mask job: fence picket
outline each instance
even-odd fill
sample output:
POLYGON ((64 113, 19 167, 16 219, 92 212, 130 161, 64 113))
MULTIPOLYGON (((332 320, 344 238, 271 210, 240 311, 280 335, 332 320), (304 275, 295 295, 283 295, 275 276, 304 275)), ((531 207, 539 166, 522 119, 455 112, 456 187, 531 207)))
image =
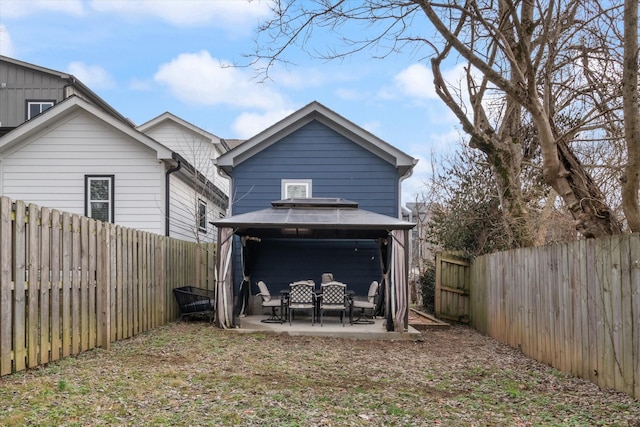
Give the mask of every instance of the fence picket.
POLYGON ((96 226, 96 221, 93 219, 89 219, 87 223, 88 231, 88 269, 87 276, 89 313, 88 328, 89 332, 88 337, 89 343, 89 348, 94 349, 97 345, 97 312, 98 308, 96 300, 97 259, 97 248, 98 244, 96 226))
POLYGON ((620 347, 622 363, 621 376, 622 382, 620 386, 616 385, 616 389, 621 390, 629 395, 633 395, 633 314, 632 307, 631 266, 630 235, 621 236, 620 245, 620 262, 621 276, 620 287, 621 285, 620 308, 618 314, 621 326, 620 335, 620 347))
POLYGON ((109 289, 108 293, 109 297, 107 300, 109 305, 109 320, 110 342, 118 340, 117 332, 118 324, 117 310, 118 298, 116 290, 117 290, 117 272, 116 241, 116 226, 112 224, 106 224, 108 231, 108 235, 106 238, 108 239, 109 257, 112 261, 109 263, 107 285, 109 289))
POLYGON ((61 359, 61 349, 62 345, 61 338, 61 299, 60 295, 61 247, 61 213, 57 210, 51 211, 51 225, 50 229, 51 235, 51 253, 50 257, 51 263, 49 275, 51 284, 51 295, 50 299, 51 307, 50 311, 51 315, 50 323, 51 347, 50 357, 52 361, 61 359))
POLYGON ((90 309, 89 298, 89 227, 88 225, 89 221, 87 217, 80 217, 79 239, 80 243, 80 265, 79 272, 80 304, 80 351, 86 351, 90 349, 89 342, 89 313, 90 309))
POLYGON ((61 279, 62 305, 61 313, 62 323, 62 357, 68 357, 71 353, 71 293, 70 284, 71 234, 70 230, 71 226, 70 214, 63 212, 62 217, 61 242, 62 246, 62 260, 61 279))
POLYGON ((5 375, 11 373, 13 369, 12 345, 13 315, 13 305, 12 294, 13 290, 12 277, 12 265, 13 261, 12 240, 12 203, 10 199, 6 197, 1 197, 0 200, 0 375, 5 375))
POLYGON ((39 233, 39 219, 38 210, 35 205, 29 204, 27 209, 28 214, 25 218, 27 222, 27 255, 26 253, 27 265, 26 267, 27 275, 26 283, 28 307, 27 320, 25 327, 27 338, 27 357, 28 367, 34 367, 38 365, 39 353, 40 330, 39 313, 39 298, 40 290, 38 285, 39 247, 40 238, 39 233))
MULTIPOLYGON (((632 237, 630 237, 629 247, 630 261, 631 309, 631 321, 637 326, 637 318, 640 314, 640 239, 632 237)), ((632 327, 632 342, 631 346, 632 358, 633 397, 640 398, 640 328, 636 327, 632 327)))
POLYGON ((71 215, 71 246, 72 250, 71 261, 70 279, 71 293, 71 343, 72 347, 71 351, 74 355, 80 353, 80 293, 79 272, 81 268, 80 255, 80 236, 79 231, 80 227, 78 215, 71 215))
POLYGON ((14 232, 15 236, 14 257, 14 263, 13 268, 15 272, 14 281, 14 317, 15 321, 14 326, 14 362, 16 370, 24 370, 26 367, 26 358, 25 325, 27 318, 25 299, 26 289, 25 277, 26 271, 25 267, 26 247, 26 232, 25 228, 26 216, 26 207, 23 201, 17 201, 15 209, 14 232))
POLYGON ((51 349, 50 314, 50 298, 51 292, 50 269, 50 258, 51 252, 50 241, 51 237, 50 222, 50 209, 46 208, 42 208, 40 215, 40 222, 39 224, 41 237, 39 251, 40 253, 39 278, 40 298, 39 310, 40 328, 39 341, 40 355, 39 353, 40 363, 44 364, 49 362, 49 354, 51 349))

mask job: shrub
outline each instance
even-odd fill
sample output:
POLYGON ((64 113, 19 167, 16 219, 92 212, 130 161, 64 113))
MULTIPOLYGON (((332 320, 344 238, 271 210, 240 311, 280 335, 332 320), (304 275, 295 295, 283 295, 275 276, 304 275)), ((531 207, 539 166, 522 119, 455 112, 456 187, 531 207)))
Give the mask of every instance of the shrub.
POLYGON ((435 310, 435 282, 436 284, 435 275, 435 266, 431 265, 422 274, 419 279, 421 288, 422 296, 422 301, 423 307, 426 312, 433 313, 435 310))

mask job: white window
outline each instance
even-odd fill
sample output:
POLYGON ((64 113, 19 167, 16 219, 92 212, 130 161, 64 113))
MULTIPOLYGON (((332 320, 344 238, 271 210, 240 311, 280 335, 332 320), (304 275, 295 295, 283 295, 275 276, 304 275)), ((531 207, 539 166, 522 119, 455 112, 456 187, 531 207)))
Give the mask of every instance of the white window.
POLYGON ((46 110, 54 106, 54 101, 27 101, 27 120, 28 120, 38 115, 46 110))
POLYGON ((282 179, 282 199, 299 198, 308 198, 312 197, 312 180, 294 180, 282 179))
POLYGON ((206 233, 207 231, 207 206, 206 202, 200 199, 198 199, 198 228, 200 232, 202 232, 206 233))
POLYGON ((91 176, 87 175, 85 178, 85 216, 104 222, 114 222, 114 205, 113 201, 114 197, 113 175, 107 175, 91 176))

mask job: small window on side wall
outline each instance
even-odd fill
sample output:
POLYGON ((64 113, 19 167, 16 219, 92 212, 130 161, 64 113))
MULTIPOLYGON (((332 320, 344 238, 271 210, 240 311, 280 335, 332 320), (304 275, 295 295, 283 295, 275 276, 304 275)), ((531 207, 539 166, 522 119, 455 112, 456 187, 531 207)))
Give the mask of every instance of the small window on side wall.
POLYGON ((41 100, 37 101, 27 101, 27 121, 34 117, 40 114, 54 105, 54 101, 46 100, 41 100))
POLYGON ((114 175, 85 175, 85 216, 104 222, 114 222, 114 175))
POLYGON ((312 197, 312 180, 294 180, 282 179, 282 199, 291 199, 308 198, 312 197))
POLYGON ((198 230, 201 232, 206 233, 207 231, 207 206, 206 202, 200 199, 198 199, 198 230))

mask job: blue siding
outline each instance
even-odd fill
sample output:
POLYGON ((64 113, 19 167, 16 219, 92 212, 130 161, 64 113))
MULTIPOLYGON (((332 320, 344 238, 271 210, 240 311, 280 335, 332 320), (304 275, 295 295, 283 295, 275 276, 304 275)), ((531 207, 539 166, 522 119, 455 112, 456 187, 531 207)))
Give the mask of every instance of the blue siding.
POLYGON ((312 197, 339 197, 358 202, 360 208, 397 218, 398 208, 398 179, 396 167, 317 121, 313 121, 238 165, 233 169, 233 215, 240 214, 270 207, 270 202, 281 198, 281 179, 312 179, 312 197))
POLYGON ((256 285, 257 281, 263 280, 274 293, 287 288, 289 283, 296 280, 302 280, 313 279, 319 287, 322 273, 329 272, 333 273, 334 279, 346 283, 349 289, 354 291, 359 295, 365 295, 372 280, 381 281, 381 268, 377 241, 369 240, 316 240, 294 239, 263 239, 259 245, 252 277, 252 294, 259 292, 256 285))
MULTIPOLYGON (((246 160, 233 168, 232 214, 236 215, 271 207, 271 202, 281 198, 281 179, 312 179, 312 197, 338 197, 358 202, 360 208, 393 217, 398 216, 398 172, 396 167, 318 121, 312 121, 246 160)), ((320 284, 322 272, 332 272, 336 279, 345 283, 359 295, 365 295, 372 280, 380 280, 382 275, 377 240, 367 240, 263 239, 255 256, 256 262, 252 276, 252 294, 258 293, 256 282, 263 279, 274 293, 287 287, 291 281, 311 279, 320 284)), ((237 291, 242 279, 240 260, 240 247, 237 237, 234 244, 233 271, 234 283, 237 291)))

